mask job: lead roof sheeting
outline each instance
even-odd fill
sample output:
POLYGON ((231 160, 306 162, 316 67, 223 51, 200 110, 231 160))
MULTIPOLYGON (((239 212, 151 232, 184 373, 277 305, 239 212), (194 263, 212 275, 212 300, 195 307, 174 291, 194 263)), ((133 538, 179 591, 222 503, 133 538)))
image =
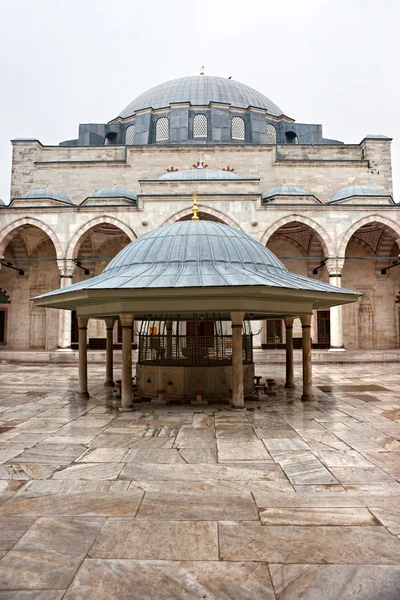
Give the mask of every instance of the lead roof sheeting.
POLYGON ((64 193, 51 189, 43 188, 41 189, 34 189, 23 195, 22 199, 51 199, 60 201, 68 204, 72 204, 72 202, 64 193))
POLYGON ((294 186, 290 186, 284 185, 282 186, 278 186, 269 190, 264 195, 263 193, 263 198, 266 198, 276 196, 308 196, 312 195, 300 187, 294 186))
POLYGON ((322 282, 290 273, 271 251, 245 233, 222 224, 209 221, 184 221, 171 224, 149 232, 123 249, 104 270, 101 275, 56 291, 45 294, 41 297, 86 289, 123 289, 205 287, 224 286, 262 286, 325 292, 346 293, 354 293, 322 282))
POLYGON ((251 106, 266 109, 271 115, 278 116, 284 114, 280 108, 263 94, 244 84, 237 81, 221 77, 209 76, 189 76, 165 82, 154 87, 138 96, 120 113, 120 117, 125 118, 133 115, 136 111, 147 108, 157 109, 167 107, 172 103, 181 102, 189 102, 195 106, 204 106, 212 102, 226 103, 239 108, 247 108, 251 106))
POLYGON ((390 195, 371 186, 354 185, 356 186, 351 186, 345 187, 336 192, 329 200, 329 202, 333 202, 347 198, 355 196, 386 196, 390 195))

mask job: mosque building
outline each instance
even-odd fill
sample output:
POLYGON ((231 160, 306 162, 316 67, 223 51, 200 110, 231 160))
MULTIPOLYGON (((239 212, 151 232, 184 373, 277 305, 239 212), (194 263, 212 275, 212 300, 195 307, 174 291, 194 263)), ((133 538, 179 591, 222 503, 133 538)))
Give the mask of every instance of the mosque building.
MULTIPOLYGON (((78 347, 78 324, 75 312, 40 306, 31 298, 98 276, 115 256, 132 241, 166 224, 189 220, 192 216, 193 197, 196 193, 200 220, 226 224, 260 242, 277 257, 290 272, 361 293, 357 301, 346 305, 316 308, 310 325, 313 348, 330 350, 389 349, 400 348, 400 206, 393 201, 390 138, 382 135, 366 135, 360 143, 348 144, 323 137, 322 125, 298 123, 262 93, 231 79, 200 74, 164 82, 141 94, 106 124, 80 124, 78 138, 61 142, 58 146, 46 146, 36 139, 12 139, 13 150, 10 205, 0 205, 0 347, 5 351, 41 350, 54 351, 78 347)), ((286 332, 282 318, 268 318, 253 326, 255 347, 269 349, 284 347, 286 332)), ((105 320, 91 319, 88 326, 89 349, 104 349, 107 335, 105 320)), ((294 319, 293 346, 301 347, 301 319, 294 319)), ((116 348, 122 342, 122 323, 117 319, 112 334, 116 348)), ((138 332, 134 325, 133 342, 138 332)))

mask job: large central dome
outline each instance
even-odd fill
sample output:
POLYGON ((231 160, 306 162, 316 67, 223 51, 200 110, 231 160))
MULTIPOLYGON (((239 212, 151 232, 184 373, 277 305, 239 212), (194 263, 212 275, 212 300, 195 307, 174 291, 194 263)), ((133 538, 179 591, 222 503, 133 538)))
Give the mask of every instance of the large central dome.
POLYGON ((242 83, 227 78, 212 76, 199 76, 185 77, 168 81, 158 85, 143 93, 135 99, 118 115, 123 118, 130 117, 138 111, 147 108, 158 109, 168 107, 172 103, 189 102, 194 106, 204 106, 212 102, 219 102, 229 104, 234 107, 246 109, 251 106, 267 110, 270 115, 277 116, 284 114, 280 108, 261 93, 242 83))

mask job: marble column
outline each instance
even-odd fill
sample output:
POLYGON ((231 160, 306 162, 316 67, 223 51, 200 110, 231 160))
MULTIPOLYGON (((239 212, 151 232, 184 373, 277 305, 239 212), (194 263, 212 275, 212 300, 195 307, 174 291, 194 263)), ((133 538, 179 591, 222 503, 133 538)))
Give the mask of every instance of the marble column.
POLYGON ((294 380, 294 368, 293 345, 293 326, 294 318, 292 317, 285 318, 286 338, 286 377, 285 388, 291 389, 295 387, 294 380))
POLYGON ((88 388, 87 363, 87 328, 89 317, 78 317, 79 339, 79 364, 78 387, 78 396, 83 397, 89 397, 88 388))
MULTIPOLYGON (((57 351, 71 351, 71 311, 67 310, 59 310, 59 319, 58 338, 57 351)), ((60 287, 64 288, 72 284, 72 278, 74 269, 76 265, 72 260, 65 260, 67 259, 57 261, 60 272, 60 287)))
MULTIPOLYGON (((343 330, 342 309, 342 305, 338 306, 334 306, 330 308, 330 346, 329 351, 345 351, 343 340, 343 330)), ((329 283, 338 287, 341 287, 341 276, 344 263, 344 259, 331 258, 326 261, 326 265, 329 275, 329 283)))
POLYGON ((244 396, 243 373, 243 350, 242 335, 244 312, 231 312, 232 330, 232 407, 244 407, 244 396))
POLYGON ((106 328, 106 377, 104 385, 109 387, 114 385, 113 376, 113 347, 114 343, 113 338, 115 319, 113 318, 105 318, 106 328))
POLYGON ((120 412, 132 410, 133 397, 132 380, 132 330, 134 315, 132 314, 121 314, 120 318, 122 330, 122 374, 121 397, 121 403, 120 412))
POLYGON ((302 326, 302 356, 303 378, 303 393, 301 399, 303 401, 308 401, 314 399, 312 388, 312 351, 311 328, 311 321, 312 315, 300 315, 302 326))

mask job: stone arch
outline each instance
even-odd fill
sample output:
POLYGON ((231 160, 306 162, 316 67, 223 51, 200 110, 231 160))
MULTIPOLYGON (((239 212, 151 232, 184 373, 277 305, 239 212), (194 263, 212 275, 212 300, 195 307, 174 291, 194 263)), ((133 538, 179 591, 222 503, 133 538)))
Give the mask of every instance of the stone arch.
POLYGON ((294 214, 289 216, 281 218, 281 219, 271 225, 264 233, 261 239, 261 244, 266 245, 271 236, 282 226, 292 222, 298 222, 308 226, 316 232, 319 236, 323 250, 324 250, 326 258, 335 256, 334 246, 330 236, 318 223, 304 216, 294 214))
POLYGON ((112 225, 119 228, 123 232, 124 232, 131 241, 134 241, 137 237, 133 230, 123 222, 113 217, 107 216, 103 216, 92 219, 79 228, 70 241, 67 250, 65 259, 72 260, 74 257, 74 252, 78 242, 84 234, 94 227, 101 224, 106 223, 112 225))
POLYGON ((6 248, 13 236, 13 232, 20 227, 26 225, 30 225, 40 229, 52 240, 58 260, 63 258, 63 252, 57 236, 50 227, 38 219, 29 217, 25 217, 17 220, 5 227, 0 233, 0 256, 3 256, 6 248))
MULTIPOLYGON (((205 213, 216 218, 222 220, 226 224, 234 228, 238 229, 242 231, 242 229, 239 224, 229 216, 221 212, 209 207, 202 204, 198 204, 199 212, 205 213)), ((188 207, 176 213, 166 220, 162 225, 170 224, 179 220, 187 216, 192 214, 192 207, 188 207)))
MULTIPOLYGON (((345 256, 346 249, 349 242, 354 233, 364 225, 376 222, 384 225, 392 231, 395 236, 396 240, 400 239, 400 225, 386 218, 379 215, 371 215, 359 220, 352 225, 347 231, 344 235, 340 244, 338 255, 340 258, 345 256)), ((398 243, 400 249, 400 244, 398 241, 398 243)))

